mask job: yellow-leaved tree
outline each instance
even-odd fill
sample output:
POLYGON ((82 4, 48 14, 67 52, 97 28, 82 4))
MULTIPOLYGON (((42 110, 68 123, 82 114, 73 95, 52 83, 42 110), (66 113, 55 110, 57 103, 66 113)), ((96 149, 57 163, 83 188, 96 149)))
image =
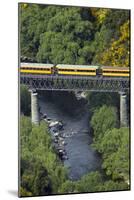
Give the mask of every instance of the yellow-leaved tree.
POLYGON ((92 14, 96 19, 97 21, 97 23, 102 24, 110 11, 110 9, 108 8, 100 8, 102 9, 98 8, 92 8, 90 9, 92 14))
POLYGON ((130 53, 130 37, 129 20, 123 24, 120 28, 120 36, 118 40, 113 39, 113 40, 110 46, 107 50, 103 52, 102 57, 101 64, 105 65, 109 65, 123 67, 129 67, 130 65, 129 57, 130 53))

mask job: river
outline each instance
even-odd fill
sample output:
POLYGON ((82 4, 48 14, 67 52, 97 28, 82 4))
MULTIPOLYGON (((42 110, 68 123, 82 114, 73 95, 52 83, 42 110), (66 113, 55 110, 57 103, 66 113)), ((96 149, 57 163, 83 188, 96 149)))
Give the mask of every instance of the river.
POLYGON ((91 146, 92 141, 92 137, 90 133, 89 118, 89 114, 87 106, 87 104, 83 103, 81 103, 81 111, 77 112, 76 116, 68 114, 68 112, 64 112, 59 106, 58 107, 56 101, 51 100, 51 98, 45 98, 45 95, 44 97, 39 99, 39 103, 40 109, 41 112, 46 114, 47 116, 53 120, 61 120, 64 124, 64 134, 66 135, 65 140, 66 145, 65 146, 65 151, 66 149, 68 159, 64 161, 64 165, 69 168, 69 178, 72 180, 77 180, 81 178, 84 175, 92 171, 99 170, 101 164, 101 160, 98 155, 93 149, 91 146))

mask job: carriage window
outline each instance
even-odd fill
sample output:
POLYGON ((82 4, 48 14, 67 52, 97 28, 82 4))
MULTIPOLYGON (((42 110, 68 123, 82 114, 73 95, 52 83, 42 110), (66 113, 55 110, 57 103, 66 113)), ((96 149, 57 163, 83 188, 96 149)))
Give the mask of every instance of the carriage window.
POLYGON ((80 72, 96 72, 96 70, 77 70, 80 72))
POLYGON ((128 71, 109 71, 103 70, 104 73, 125 73, 123 74, 127 73, 126 74, 130 72, 128 71))

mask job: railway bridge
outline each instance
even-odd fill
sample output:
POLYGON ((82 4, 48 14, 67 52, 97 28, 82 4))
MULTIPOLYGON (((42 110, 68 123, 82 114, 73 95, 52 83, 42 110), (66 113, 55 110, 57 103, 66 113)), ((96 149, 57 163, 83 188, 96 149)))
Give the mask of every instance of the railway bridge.
POLYGON ((118 92, 120 95, 120 125, 123 126, 128 126, 127 105, 127 95, 129 94, 130 86, 130 81, 129 77, 125 77, 123 78, 119 77, 115 77, 89 76, 59 75, 41 75, 25 74, 21 73, 20 76, 20 83, 23 84, 27 85, 29 89, 31 92, 31 106, 32 122, 36 124, 39 124, 40 118, 39 120, 38 101, 38 95, 37 91, 40 90, 49 90, 70 91, 86 91, 105 92, 118 92))

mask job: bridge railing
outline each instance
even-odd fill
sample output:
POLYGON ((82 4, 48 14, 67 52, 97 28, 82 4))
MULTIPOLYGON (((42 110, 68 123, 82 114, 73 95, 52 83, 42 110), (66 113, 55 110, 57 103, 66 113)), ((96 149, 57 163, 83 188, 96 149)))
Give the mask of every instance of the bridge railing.
POLYGON ((113 77, 103 77, 79 76, 66 76, 60 75, 62 76, 54 75, 37 75, 25 74, 21 74, 20 77, 20 83, 23 84, 27 85, 30 89, 41 90, 71 90, 90 91, 109 92, 114 92, 125 91, 123 92, 129 91, 130 85, 130 80, 129 78, 113 77))

